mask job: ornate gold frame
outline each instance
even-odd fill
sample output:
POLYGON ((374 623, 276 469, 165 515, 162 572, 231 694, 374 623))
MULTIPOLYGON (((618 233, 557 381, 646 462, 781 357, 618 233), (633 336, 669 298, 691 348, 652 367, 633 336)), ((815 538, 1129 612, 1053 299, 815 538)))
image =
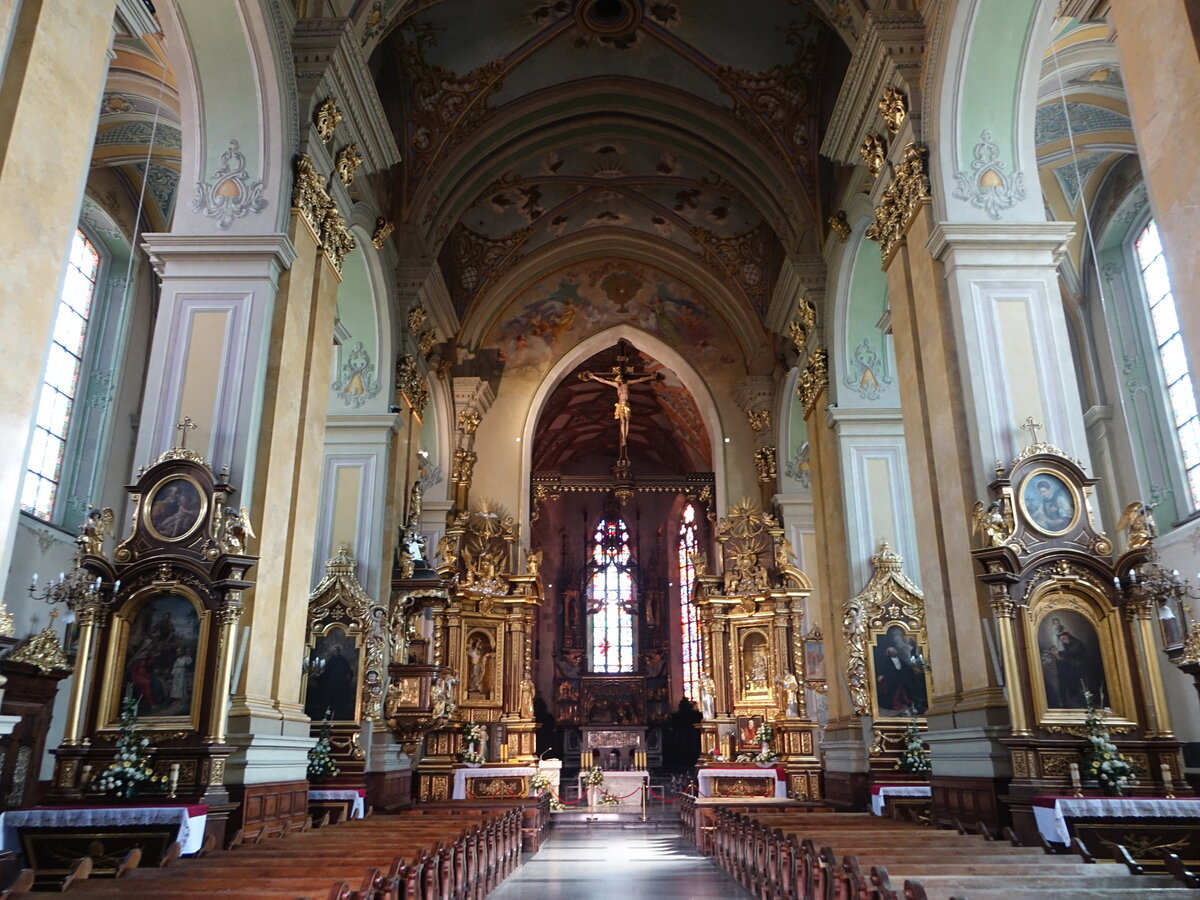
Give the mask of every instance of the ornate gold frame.
POLYGON ((458 706, 463 709, 504 709, 504 690, 505 632, 501 622, 467 619, 462 622, 462 642, 458 669, 459 677, 458 689, 460 696, 458 706), (468 698, 469 674, 466 653, 471 636, 477 632, 484 632, 492 642, 494 663, 492 698, 484 700, 468 698))
POLYGON ((172 472, 158 481, 142 498, 140 515, 148 534, 156 540, 171 543, 181 542, 193 536, 198 528, 207 520, 209 499, 208 493, 193 476, 180 472, 172 472), (176 480, 183 480, 192 485, 200 499, 200 508, 195 520, 186 531, 174 537, 163 536, 156 528, 150 514, 155 497, 165 485, 176 480))
POLYGON ((1132 692, 1131 677, 1122 643, 1120 610, 1116 608, 1105 609, 1105 597, 1089 584, 1078 580, 1052 579, 1036 588, 1024 610, 1026 653, 1031 675, 1030 681, 1037 725, 1050 731, 1067 726, 1083 726, 1087 710, 1048 709, 1044 677, 1042 673, 1041 650, 1036 641, 1037 630, 1041 621, 1055 609, 1067 609, 1083 615, 1094 627, 1100 646, 1101 659, 1109 694, 1109 711, 1104 716, 1106 725, 1134 729, 1139 726, 1134 717, 1136 708, 1132 692))
MULTIPOLYGON (((311 627, 309 639, 306 643, 306 656, 310 658, 316 647, 318 640, 335 628, 340 630, 348 637, 352 639, 358 655, 358 663, 356 677, 354 715, 352 720, 334 719, 334 723, 351 722, 358 725, 363 719, 363 687, 367 668, 369 667, 367 642, 363 631, 347 623, 336 620, 330 620, 318 627, 311 627)), ((302 678, 300 695, 302 704, 306 705, 309 674, 305 672, 302 678)))
MULTIPOLYGON (((97 731, 115 730, 119 727, 121 691, 124 681, 122 673, 132 622, 144 605, 156 597, 164 595, 176 595, 186 599, 198 610, 198 637, 190 714, 186 716, 138 716, 139 730, 154 731, 178 730, 182 728, 200 731, 202 691, 207 679, 207 657, 211 612, 206 609, 195 591, 177 582, 158 582, 136 591, 125 601, 120 611, 113 614, 113 624, 110 631, 106 670, 103 674, 101 693, 100 720, 97 724, 97 731)), ((215 698, 213 702, 223 702, 223 698, 215 698)))
POLYGON ((1065 478, 1060 470, 1046 466, 1042 466, 1024 475, 1015 490, 1017 500, 1026 523, 1040 534, 1049 537, 1059 537, 1070 533, 1078 526, 1084 507, 1084 501, 1076 487, 1065 478), (1050 531, 1043 528, 1034 521, 1025 503, 1026 488, 1032 480, 1045 475, 1051 476, 1070 494, 1073 504, 1073 514, 1071 520, 1066 527, 1060 530, 1050 531))

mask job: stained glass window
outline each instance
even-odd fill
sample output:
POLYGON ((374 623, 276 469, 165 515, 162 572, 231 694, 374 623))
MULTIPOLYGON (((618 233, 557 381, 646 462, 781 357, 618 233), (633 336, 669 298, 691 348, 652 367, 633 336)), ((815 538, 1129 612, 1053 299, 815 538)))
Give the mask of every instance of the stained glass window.
POLYGON ((83 234, 77 230, 71 248, 68 267, 58 304, 44 378, 38 404, 21 497, 21 509, 47 521, 52 517, 61 473, 69 424, 78 389, 86 334, 94 296, 100 255, 83 234))
POLYGON ((683 678, 683 694, 699 706, 702 662, 702 650, 695 606, 689 603, 696 574, 692 556, 698 548, 695 505, 689 503, 684 508, 681 520, 678 545, 679 568, 683 678))
POLYGON ((609 520, 601 519, 594 532, 591 559, 589 619, 592 671, 608 673, 629 673, 634 671, 633 579, 627 526, 622 519, 609 520))
POLYGON ((1200 509, 1200 419, 1198 415, 1193 384, 1189 369, 1159 233, 1155 222, 1151 219, 1135 242, 1141 277, 1149 306, 1152 328, 1167 389, 1167 398, 1180 447, 1190 496, 1191 510, 1200 509))

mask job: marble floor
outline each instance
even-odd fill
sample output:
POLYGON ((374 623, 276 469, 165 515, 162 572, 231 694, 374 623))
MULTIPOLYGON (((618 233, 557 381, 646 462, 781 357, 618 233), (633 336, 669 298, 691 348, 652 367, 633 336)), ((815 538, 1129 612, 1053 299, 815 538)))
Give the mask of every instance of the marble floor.
POLYGON ((554 828, 537 854, 527 858, 522 866, 489 896, 489 900, 740 900, 751 896, 706 857, 702 855, 674 829, 600 827, 596 828, 554 828))

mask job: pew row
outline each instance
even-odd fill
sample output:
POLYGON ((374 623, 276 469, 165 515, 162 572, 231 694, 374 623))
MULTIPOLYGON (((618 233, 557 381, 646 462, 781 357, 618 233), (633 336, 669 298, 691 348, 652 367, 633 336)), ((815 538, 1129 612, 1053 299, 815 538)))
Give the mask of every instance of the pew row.
MULTIPOLYGON (((226 900, 295 900, 301 898, 339 900, 482 900, 521 863, 522 808, 511 805, 507 808, 417 814, 412 811, 370 817, 214 852, 202 859, 184 859, 167 868, 126 868, 121 878, 103 880, 76 878, 69 886, 70 893, 117 897, 153 897, 162 900, 189 900, 214 895, 226 900)), ((14 892, 11 899, 38 897, 32 893, 14 892)))
POLYGON ((1047 855, 1043 848, 1023 847, 960 831, 940 831, 863 814, 781 811, 723 809, 716 813, 717 824, 711 833, 714 860, 759 900, 985 900, 1074 900, 1078 898, 1194 900, 1198 895, 1171 876, 1136 874, 1133 866, 1098 862, 1089 855, 1047 855))

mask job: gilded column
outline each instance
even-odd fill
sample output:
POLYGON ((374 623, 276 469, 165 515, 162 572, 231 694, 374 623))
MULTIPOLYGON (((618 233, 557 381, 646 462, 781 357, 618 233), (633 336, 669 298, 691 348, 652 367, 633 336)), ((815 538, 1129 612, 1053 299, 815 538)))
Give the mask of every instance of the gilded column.
POLYGON ((93 673, 92 646, 96 629, 102 622, 105 615, 104 609, 96 602, 80 604, 74 611, 79 627, 78 648, 76 654, 77 663, 72 684, 64 730, 63 745, 76 745, 81 742, 84 722, 84 714, 83 707, 93 673))
POLYGON ((1147 737, 1173 738, 1158 657, 1158 642, 1155 635, 1153 622, 1156 605, 1152 599, 1127 606, 1127 612, 1134 635, 1135 648, 1141 677, 1146 686, 1148 721, 1147 737))
POLYGON ((992 584, 991 589, 993 595, 991 606, 997 625, 997 629, 1006 678, 1010 714, 1013 735, 1021 736, 1030 734, 1026 709, 1026 699, 1023 694, 1015 640, 1015 625, 1016 606, 1009 596, 1007 584, 992 584))

